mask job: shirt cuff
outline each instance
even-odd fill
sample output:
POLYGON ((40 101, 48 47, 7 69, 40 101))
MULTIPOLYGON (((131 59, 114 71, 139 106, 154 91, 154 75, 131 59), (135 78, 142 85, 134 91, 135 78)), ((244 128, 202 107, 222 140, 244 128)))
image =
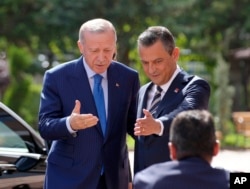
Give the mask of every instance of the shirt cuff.
POLYGON ((70 125, 69 119, 71 118, 69 117, 67 117, 66 120, 66 124, 68 131, 72 134, 74 134, 78 131, 73 130, 70 125))
POLYGON ((161 121, 158 119, 155 120, 159 123, 160 123, 161 128, 160 133, 157 134, 160 136, 164 135, 163 134, 164 128, 162 121, 161 121))

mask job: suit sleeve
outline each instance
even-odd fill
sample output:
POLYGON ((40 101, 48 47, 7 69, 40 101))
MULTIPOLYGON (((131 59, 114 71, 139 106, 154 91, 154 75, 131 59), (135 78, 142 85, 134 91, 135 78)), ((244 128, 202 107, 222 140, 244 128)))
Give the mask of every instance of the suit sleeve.
POLYGON ((169 133, 169 129, 172 121, 176 116, 179 113, 186 110, 197 109, 208 109, 209 98, 210 96, 210 87, 208 83, 205 80, 196 78, 192 81, 180 92, 181 98, 179 98, 180 100, 175 103, 173 107, 172 111, 168 112, 159 118, 163 123, 164 127, 164 130, 163 135, 168 135, 169 133))
POLYGON ((139 90, 140 85, 139 78, 138 74, 136 72, 136 75, 134 79, 132 90, 132 94, 131 92, 132 97, 130 103, 129 111, 128 116, 129 116, 128 119, 127 133, 133 138, 135 137, 134 134, 134 125, 136 121, 137 103, 136 105, 137 99, 137 94, 139 90))
POLYGON ((46 140, 64 139, 68 137, 72 137, 72 136, 69 132, 66 125, 66 117, 62 117, 62 106, 60 102, 60 98, 58 96, 56 88, 57 88, 56 84, 57 78, 49 72, 48 71, 45 73, 44 80, 44 84, 41 95, 39 114, 39 131, 42 137, 46 140))

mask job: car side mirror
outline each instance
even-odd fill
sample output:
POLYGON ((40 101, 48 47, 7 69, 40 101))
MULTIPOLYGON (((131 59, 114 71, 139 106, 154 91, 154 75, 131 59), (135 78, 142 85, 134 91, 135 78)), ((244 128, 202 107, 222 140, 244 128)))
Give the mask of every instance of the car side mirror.
POLYGON ((21 172, 24 172, 31 169, 32 168, 39 162, 39 159, 38 159, 31 157, 22 156, 16 160, 15 165, 17 170, 21 172))

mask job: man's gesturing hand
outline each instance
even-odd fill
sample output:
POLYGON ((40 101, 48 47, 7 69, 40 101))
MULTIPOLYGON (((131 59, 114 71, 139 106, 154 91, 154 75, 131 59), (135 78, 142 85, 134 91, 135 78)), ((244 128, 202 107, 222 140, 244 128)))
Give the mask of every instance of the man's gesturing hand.
POLYGON ((145 116, 142 118, 138 118, 136 121, 134 130, 134 134, 137 136, 147 136, 149 135, 161 133, 160 132, 161 127, 159 121, 153 118, 152 114, 147 110, 145 109, 143 109, 143 112, 145 116))
POLYGON ((78 130, 85 129, 89 127, 95 126, 97 124, 98 120, 99 119, 95 116, 91 114, 80 114, 80 112, 81 104, 79 100, 76 100, 75 102, 75 106, 70 116, 70 118, 69 120, 71 128, 76 131, 78 130))

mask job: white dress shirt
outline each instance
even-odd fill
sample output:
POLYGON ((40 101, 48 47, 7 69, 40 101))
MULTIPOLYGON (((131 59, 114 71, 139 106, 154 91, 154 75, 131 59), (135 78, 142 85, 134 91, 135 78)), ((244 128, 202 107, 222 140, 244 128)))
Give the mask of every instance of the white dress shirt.
MULTIPOLYGON (((108 84, 107 75, 107 71, 103 72, 105 73, 99 74, 103 77, 102 82, 102 86, 104 95, 105 107, 106 112, 106 116, 107 118, 107 114, 108 110, 107 112, 108 96, 108 84)), ((83 56, 83 65, 86 71, 89 82, 92 92, 93 94, 94 82, 94 75, 96 74, 89 66, 86 62, 83 56)), ((76 133, 76 131, 74 131, 71 127, 69 121, 69 117, 71 116, 68 116, 66 120, 66 124, 67 128, 71 134, 76 133)), ((84 104, 80 104, 83 105, 84 107, 84 104)))
MULTIPOLYGON (((181 70, 179 66, 177 64, 177 67, 174 73, 168 82, 160 86, 162 88, 161 97, 161 101, 162 99, 170 86, 172 82, 177 75, 181 70)), ((149 92, 148 96, 147 105, 147 109, 149 109, 151 105, 154 95, 157 89, 157 87, 158 86, 154 85, 149 92)), ((157 134, 160 136, 162 136, 164 129, 163 123, 158 119, 155 120, 158 121, 161 125, 161 132, 157 134)))

